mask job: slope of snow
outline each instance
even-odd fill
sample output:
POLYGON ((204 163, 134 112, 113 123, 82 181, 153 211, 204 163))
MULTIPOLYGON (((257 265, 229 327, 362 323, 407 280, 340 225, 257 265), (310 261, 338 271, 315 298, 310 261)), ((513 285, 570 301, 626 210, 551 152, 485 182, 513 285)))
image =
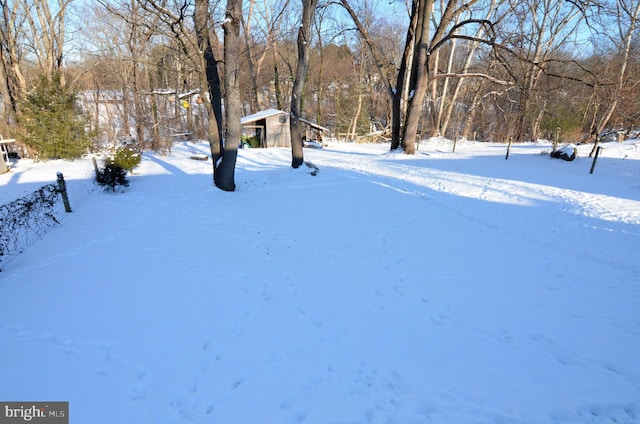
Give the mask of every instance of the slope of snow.
MULTIPOLYGON (((514 147, 507 162, 502 144, 459 143, 454 155, 446 142, 424 143, 415 157, 388 152, 388 145, 333 144, 327 148, 305 150, 305 157, 321 169, 317 176, 291 168, 288 149, 240 150, 236 175, 237 191, 229 194, 211 187, 211 163, 188 159, 194 149, 207 153, 206 144, 176 145, 171 156, 146 154, 128 189, 116 194, 94 190, 50 233, 12 261, 0 275, 0 400, 69 400, 71 422, 204 423, 640 423, 640 267, 636 257, 640 243, 640 180, 573 171, 581 162, 561 163, 539 154, 550 146, 533 144, 514 147)), ((91 166, 82 161, 77 173, 90 172, 91 166)), ((0 191, 9 187, 6 176, 0 176, 0 191)), ((638 162, 628 151, 624 160, 638 162)))

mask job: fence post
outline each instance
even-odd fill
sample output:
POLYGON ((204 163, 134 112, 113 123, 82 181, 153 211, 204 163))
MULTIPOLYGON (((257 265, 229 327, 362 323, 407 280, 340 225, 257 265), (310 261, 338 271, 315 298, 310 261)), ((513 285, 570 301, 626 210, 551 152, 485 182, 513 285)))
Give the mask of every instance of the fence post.
POLYGON ((558 126, 556 129, 555 138, 554 137, 553 147, 553 151, 555 151, 557 150, 557 146, 559 142, 559 134, 561 129, 562 128, 558 126))
POLYGON ((68 213, 72 212, 71 207, 69 201, 66 185, 63 175, 61 172, 57 172, 57 179, 59 190, 61 194, 65 208, 65 211, 68 213))
POLYGON ((596 150, 595 154, 590 171, 590 174, 593 174, 596 164, 598 157, 602 149, 602 148, 600 145, 596 150))
POLYGON ((513 139, 513 137, 510 137, 509 140, 506 155, 505 160, 507 160, 509 158, 510 150, 513 139))
POLYGON ((96 175, 97 176, 99 172, 98 166, 97 163, 95 156, 91 158, 93 159, 92 160, 94 168, 96 175))
POLYGON ((452 148, 452 153, 455 153, 457 141, 458 141, 458 137, 457 134, 454 138, 453 149, 452 148))

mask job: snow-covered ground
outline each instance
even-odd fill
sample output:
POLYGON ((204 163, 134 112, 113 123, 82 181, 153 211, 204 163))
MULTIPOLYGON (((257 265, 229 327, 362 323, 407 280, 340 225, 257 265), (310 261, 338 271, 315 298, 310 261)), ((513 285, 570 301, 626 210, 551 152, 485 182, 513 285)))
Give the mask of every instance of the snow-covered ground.
MULTIPOLYGON (((85 196, 53 231, 9 262, 0 276, 0 400, 70 401, 70 422, 77 423, 604 423, 640 423, 640 186, 638 141, 608 146, 593 175, 583 145, 574 163, 548 158, 548 144, 517 145, 505 161, 506 145, 459 142, 453 154, 450 141, 424 143, 415 157, 388 152, 388 145, 333 144, 323 149, 305 149, 305 157, 321 169, 316 177, 306 169, 291 170, 288 149, 240 150, 236 175, 237 192, 225 193, 211 186, 211 162, 190 160, 191 151, 208 152, 206 144, 177 144, 169 156, 146 154, 128 189, 116 194, 95 190, 85 196)), ((0 205, 55 179, 62 165, 68 178, 90 178, 93 164, 88 160, 75 162, 18 163, 11 173, 0 175, 0 205)))

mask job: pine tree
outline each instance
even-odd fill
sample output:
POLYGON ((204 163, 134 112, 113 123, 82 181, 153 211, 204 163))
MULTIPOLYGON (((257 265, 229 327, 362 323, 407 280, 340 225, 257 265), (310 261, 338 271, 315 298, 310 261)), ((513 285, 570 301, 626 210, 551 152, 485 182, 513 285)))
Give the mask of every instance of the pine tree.
POLYGON ((111 190, 115 192, 117 186, 123 186, 128 187, 129 183, 126 177, 127 170, 115 163, 112 158, 106 158, 103 165, 97 172, 96 181, 100 186, 111 188, 111 190))
POLYGON ((133 172, 133 169, 139 165, 141 161, 141 154, 132 146, 125 146, 117 149, 113 161, 114 163, 119 166, 131 173, 133 172))
POLYGON ((94 134, 87 131, 87 122, 76 110, 76 93, 61 84, 59 73, 51 80, 41 77, 35 89, 28 95, 24 104, 24 124, 27 134, 24 141, 30 150, 40 159, 75 159, 88 151, 94 134))

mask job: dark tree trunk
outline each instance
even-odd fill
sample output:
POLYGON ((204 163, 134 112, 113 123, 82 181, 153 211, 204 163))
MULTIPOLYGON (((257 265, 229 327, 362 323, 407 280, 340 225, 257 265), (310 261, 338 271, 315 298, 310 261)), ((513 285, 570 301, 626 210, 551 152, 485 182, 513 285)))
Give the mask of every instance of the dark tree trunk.
POLYGON ((272 49, 273 53, 274 79, 274 91, 276 102, 276 109, 283 110, 282 98, 282 94, 280 84, 280 80, 278 64, 277 46, 275 43, 272 49))
POLYGON ((239 72, 240 42, 240 27, 242 15, 242 0, 228 0, 223 27, 224 31, 224 75, 226 131, 223 146, 223 152, 222 159, 218 167, 215 183, 218 188, 227 191, 234 191, 236 187, 234 181, 235 167, 241 132, 241 103, 238 80, 239 72))
MULTIPOLYGON (((245 50, 244 48, 246 64, 249 72, 251 88, 249 95, 250 107, 251 114, 260 111, 260 105, 258 93, 259 93, 259 79, 260 77, 256 71, 256 67, 254 62, 252 42, 250 28, 250 23, 243 20, 242 23, 244 31, 245 45, 245 50)), ((250 3, 249 10, 249 18, 250 20, 253 6, 253 3, 250 3)))
POLYGON ((401 144, 402 130, 402 123, 404 116, 402 104, 403 95, 407 81, 407 76, 411 68, 409 65, 413 54, 415 39, 416 27, 418 23, 418 8, 419 0, 412 0, 412 7, 410 24, 408 29, 402 58, 398 72, 396 86, 393 92, 392 103, 392 113, 391 124, 392 133, 391 150, 395 150, 399 148, 401 144))
POLYGON ((17 113, 16 105, 17 103, 15 96, 12 95, 9 75, 5 67, 3 53, 0 50, 0 92, 2 95, 4 106, 2 120, 8 125, 15 121, 15 117, 17 113))
POLYGON ((223 178, 220 174, 219 169, 221 165, 224 152, 221 136, 222 132, 222 98, 220 80, 217 65, 217 61, 214 54, 212 44, 212 36, 210 27, 209 0, 196 0, 194 16, 195 30, 199 48, 203 53, 203 58, 204 74, 201 75, 201 84, 204 90, 208 91, 209 96, 202 96, 208 119, 208 138, 212 157, 213 167, 213 180, 215 185, 218 186, 218 180, 223 178))
POLYGON ((307 73, 309 58, 310 29, 318 0, 302 0, 303 7, 302 20, 298 33, 297 45, 298 47, 298 60, 295 78, 292 89, 290 112, 290 125, 292 156, 292 167, 297 168, 302 165, 304 161, 303 152, 302 131, 299 119, 300 115, 301 102, 307 73))

